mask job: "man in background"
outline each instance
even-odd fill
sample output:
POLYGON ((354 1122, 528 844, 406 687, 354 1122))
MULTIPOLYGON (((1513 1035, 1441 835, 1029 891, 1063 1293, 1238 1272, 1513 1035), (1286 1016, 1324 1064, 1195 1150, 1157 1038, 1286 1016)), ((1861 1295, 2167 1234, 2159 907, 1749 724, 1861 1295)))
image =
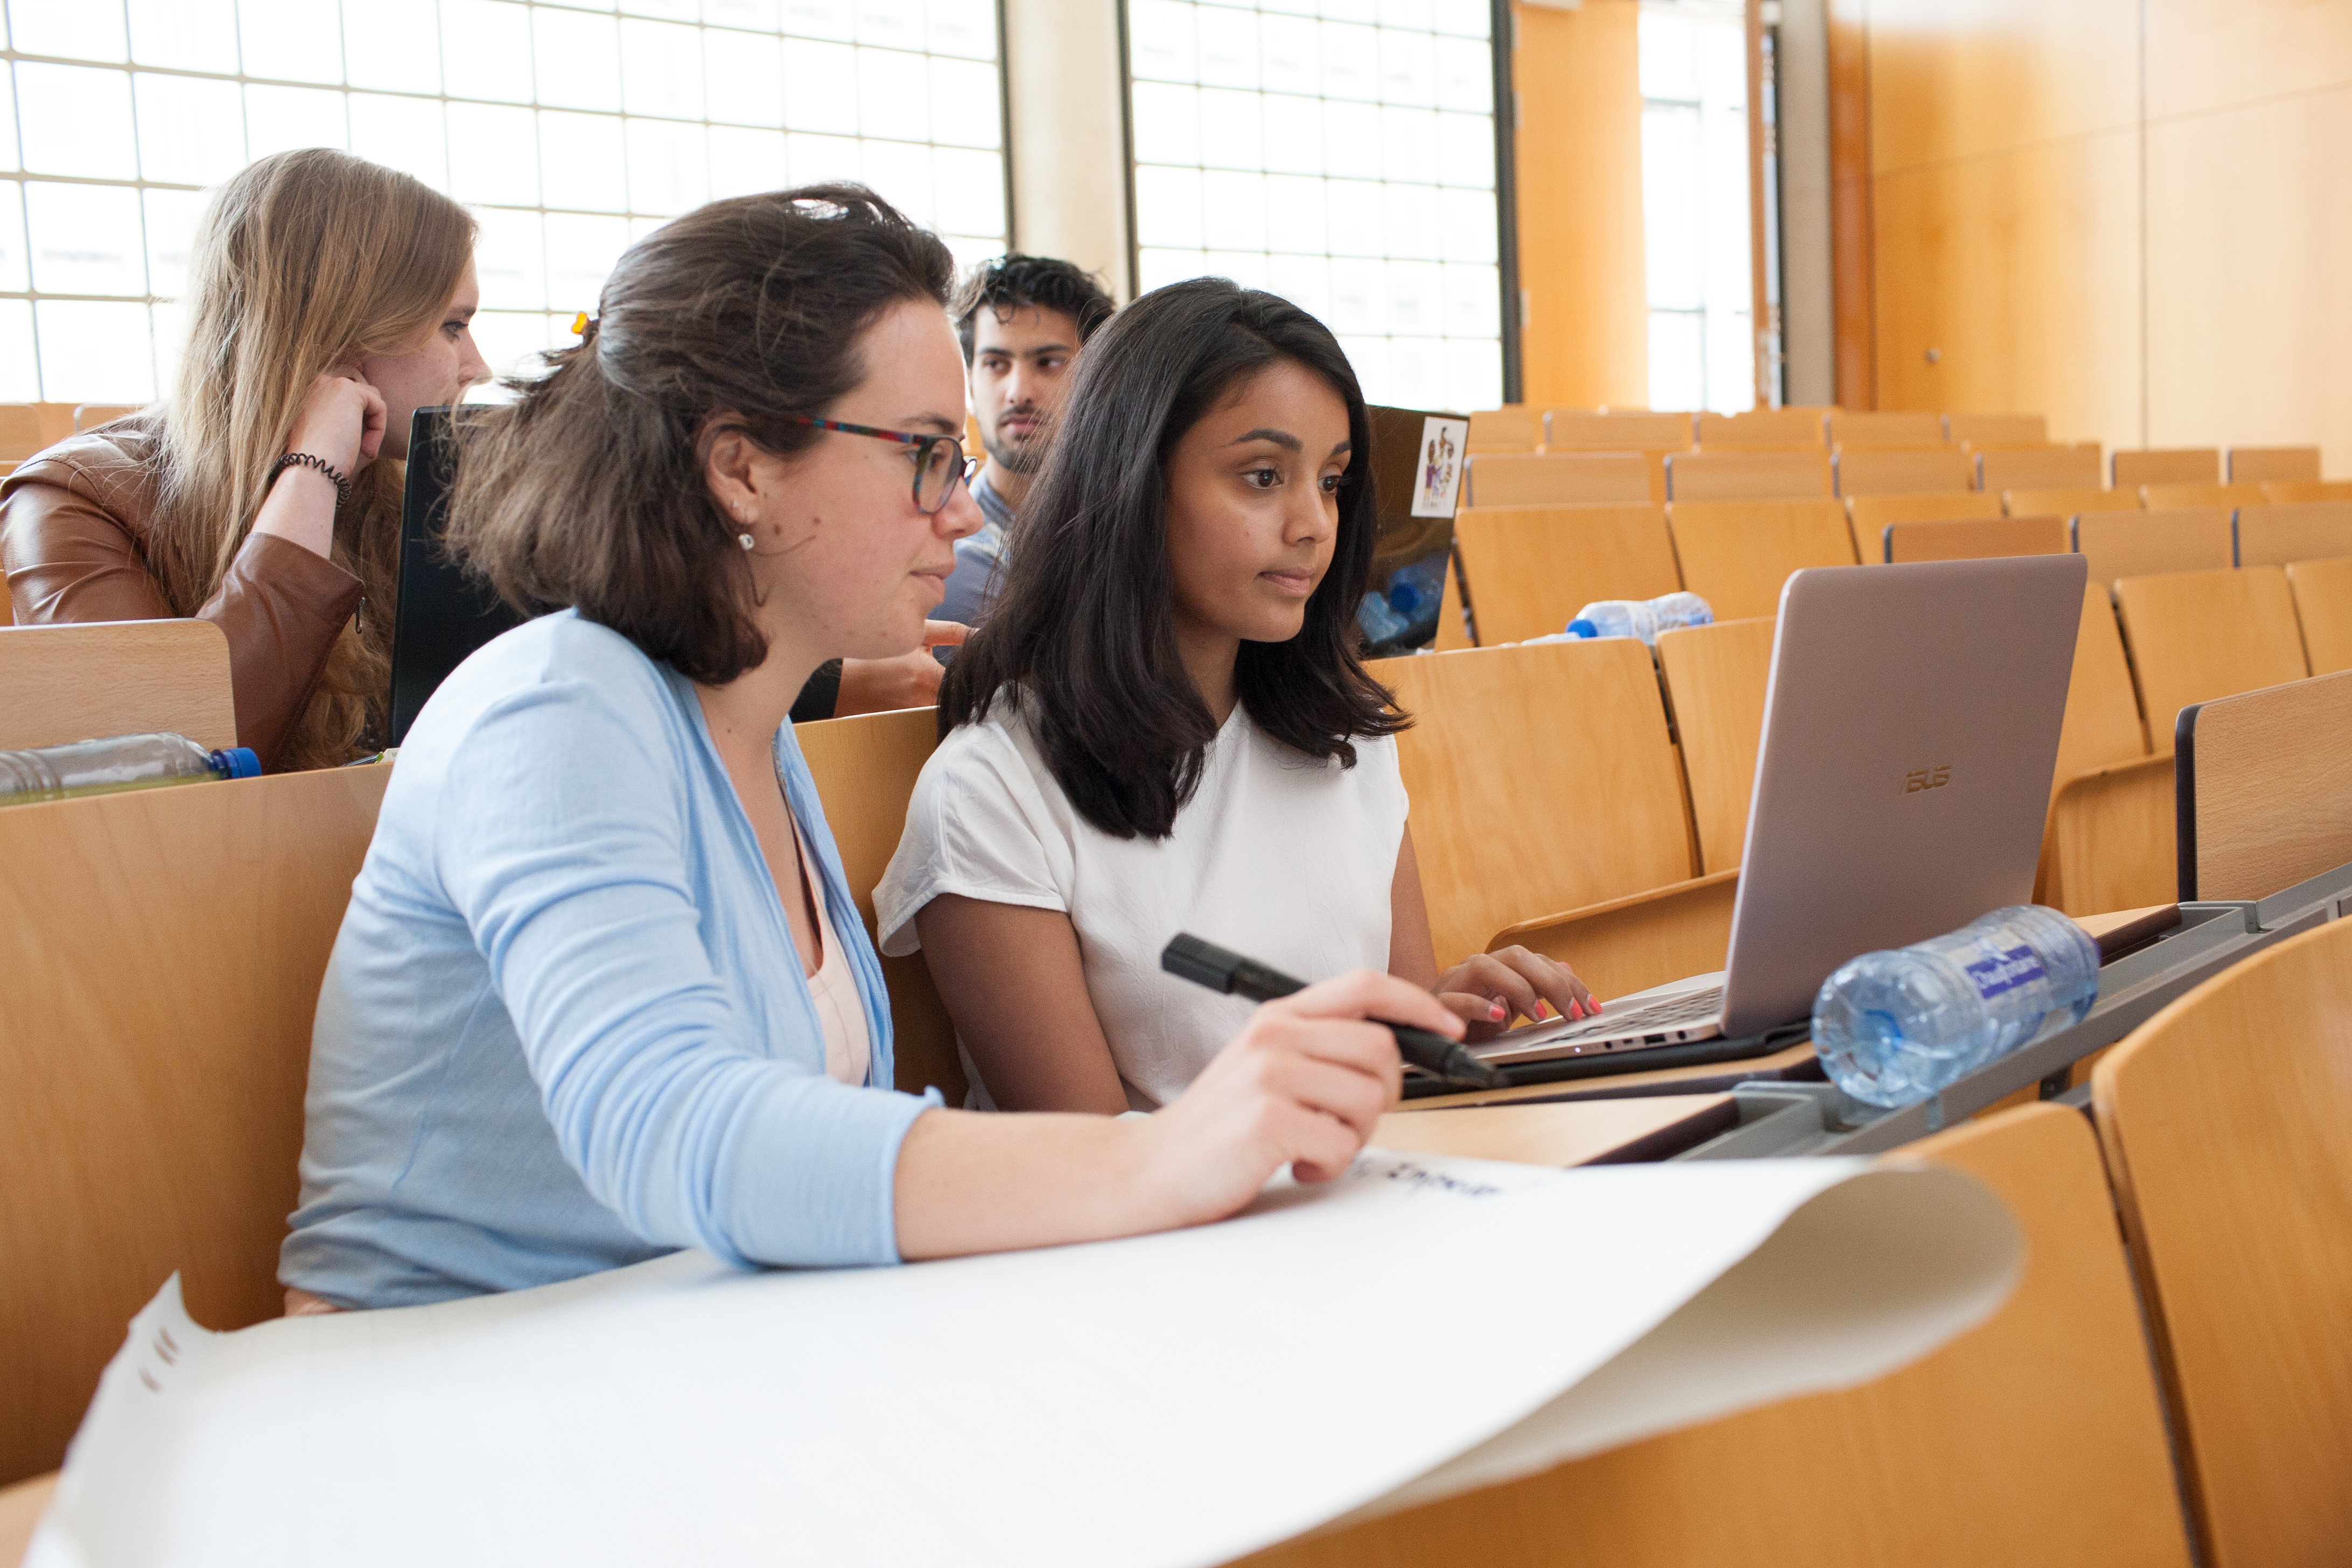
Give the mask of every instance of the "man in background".
POLYGON ((957 303, 956 323, 968 366, 971 405, 987 459, 969 486, 987 521, 980 531, 956 543, 957 564, 933 617, 977 626, 994 600, 1009 529, 1029 492, 1047 447, 1050 421, 1063 396, 1069 369, 1081 345, 1114 312, 1114 302, 1094 278, 1066 260, 1011 254, 985 264, 969 279, 957 303))

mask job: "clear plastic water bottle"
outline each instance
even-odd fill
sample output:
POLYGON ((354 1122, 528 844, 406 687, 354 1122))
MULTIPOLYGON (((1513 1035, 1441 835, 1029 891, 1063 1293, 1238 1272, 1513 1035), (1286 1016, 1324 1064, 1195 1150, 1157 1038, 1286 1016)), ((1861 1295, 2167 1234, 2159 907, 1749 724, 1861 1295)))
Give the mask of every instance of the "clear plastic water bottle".
POLYGON ((1653 647, 1660 632, 1713 623, 1712 609, 1702 597, 1687 591, 1678 591, 1646 601, 1612 600, 1589 603, 1567 624, 1566 634, 1583 638, 1606 637, 1635 637, 1653 647))
POLYGON ((34 750, 0 751, 0 805, 77 797, 214 779, 254 777, 261 772, 256 753, 244 746, 211 751, 183 736, 171 733, 146 733, 92 740, 34 750))
POLYGON ((2069 918, 2043 906, 2021 905, 1995 910, 1953 932, 1895 951, 1864 953, 1833 972, 1819 991, 1811 1025, 1814 1046, 1832 1080, 1854 1099, 1886 1108, 1920 1102, 1981 1064, 2032 1041, 2053 1018, 2069 1025, 2086 1016, 2098 991, 2099 954, 2095 942, 2069 918))

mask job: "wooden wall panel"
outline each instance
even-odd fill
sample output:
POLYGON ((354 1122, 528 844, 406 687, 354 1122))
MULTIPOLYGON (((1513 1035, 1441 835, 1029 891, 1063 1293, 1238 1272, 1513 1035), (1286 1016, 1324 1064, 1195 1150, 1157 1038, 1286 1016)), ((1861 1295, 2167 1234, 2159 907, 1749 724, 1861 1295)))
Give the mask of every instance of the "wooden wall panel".
MULTIPOLYGON (((2330 90, 2280 98, 2221 110, 2152 119, 2148 128, 2148 442, 2152 445, 2315 445, 2321 448, 2323 474, 2352 474, 2352 379, 2343 370, 2344 345, 2352 342, 2352 290, 2344 287, 2345 259, 2352 243, 2352 83, 2330 90)), ((2352 16, 2352 5, 2302 7, 2352 16)))
POLYGON ((2140 421, 2137 159, 2136 132, 2104 132, 2016 151, 1926 164, 1879 175, 1875 183, 1877 385, 1882 408, 2040 412, 2056 438, 2137 447, 2140 421))
POLYGON ((1881 174, 2133 127, 2138 115, 2137 67, 2132 45, 2137 31, 2139 0, 1869 0, 1873 165, 1881 174))
POLYGON ((2152 120, 2342 86, 2352 75, 2352 8, 2336 0, 2147 0, 2147 111, 2152 120))
POLYGON ((1521 118, 1515 145, 1519 274, 1527 309, 1522 331, 1523 400, 1529 405, 1645 406, 1648 399, 1648 341, 1641 162, 1641 98, 1638 70, 1638 6, 1633 0, 1589 0, 1580 10, 1566 12, 1528 5, 1514 6, 1517 47, 1513 67, 1521 118))

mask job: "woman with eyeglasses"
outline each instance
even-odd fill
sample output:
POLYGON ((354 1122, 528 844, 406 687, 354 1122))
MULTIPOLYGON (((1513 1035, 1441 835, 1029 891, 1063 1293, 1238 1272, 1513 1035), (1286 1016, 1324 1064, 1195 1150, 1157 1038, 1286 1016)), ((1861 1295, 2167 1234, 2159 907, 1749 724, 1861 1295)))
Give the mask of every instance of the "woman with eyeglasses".
POLYGON ((325 978, 314 1030, 300 1202, 280 1262, 291 1311, 410 1304, 551 1282, 696 1246, 740 1265, 857 1265, 1114 1237, 1213 1220, 1246 1204, 1279 1167, 1317 1181, 1344 1170, 1398 1089, 1399 1065, 1383 1018, 1460 1036, 1461 1026, 1424 988, 1363 973, 1258 1009, 1188 1092, 1151 1118, 972 1114, 894 1089, 887 995, 786 714, 808 674, 828 658, 901 655, 914 646, 979 512, 961 487, 962 361, 944 309, 952 265, 944 246, 859 186, 824 186, 715 203, 646 237, 620 260, 588 337, 468 435, 453 507, 453 542, 512 603, 548 613, 488 644, 440 687, 407 736, 325 978))

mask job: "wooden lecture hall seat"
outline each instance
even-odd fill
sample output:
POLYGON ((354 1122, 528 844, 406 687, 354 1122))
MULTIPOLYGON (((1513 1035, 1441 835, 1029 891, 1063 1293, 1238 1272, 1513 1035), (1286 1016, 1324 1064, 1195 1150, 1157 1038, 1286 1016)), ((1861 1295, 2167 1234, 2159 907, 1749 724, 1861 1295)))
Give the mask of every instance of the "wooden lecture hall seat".
POLYGON ((1546 414, 1546 450, 1673 451, 1687 449, 1693 443, 1693 418, 1687 414, 1645 412, 1612 414, 1555 409, 1546 414))
POLYGON ((1654 498, 1649 462, 1638 452, 1548 453, 1473 453, 1465 463, 1462 504, 1482 508, 1649 502, 1654 498))
POLYGON ((1734 416, 1702 412, 1696 416, 1695 435, 1698 447, 1725 448, 1799 447, 1820 450, 1826 449, 1825 422, 1832 410, 1823 405, 1791 405, 1780 408, 1757 409, 1734 416))
POLYGON ((2179 900, 2257 900, 2352 862, 2352 781, 2345 766, 2347 738, 2352 738, 2352 671, 2342 671, 2185 707, 2179 717, 2178 816, 2184 827, 2179 848, 2179 900))
POLYGON ((2235 563, 2241 566, 2286 563, 2352 556, 2352 502, 2308 502, 2285 505, 2261 504, 2242 506, 2235 514, 2235 563))
POLYGON ((1475 616, 1469 610, 1461 580, 1458 539, 1462 513, 1456 513, 1457 548, 1449 557, 1443 580, 1439 621, 1431 647, 1437 653, 1479 646, 1470 628, 1475 616))
POLYGON ((1647 599, 1675 591, 1681 584, 1663 509, 1650 505, 1463 510, 1454 521, 1456 551, 1476 609, 1481 644, 1490 646, 1559 633, 1582 605, 1600 599, 1647 599))
POLYGON ((2204 1562, 2216 1567, 2341 1563, 2352 1532, 2352 921, 2336 919, 2229 967, 2157 1014, 2101 1058, 2091 1077, 2094 1109, 2171 1413, 2180 1478, 2204 1562))
POLYGON ((2158 448, 2154 449, 2117 449, 2111 454, 2110 485, 2120 491, 2135 491, 2143 485, 2186 483, 2212 485, 2220 476, 2220 451, 2215 448, 2158 448))
POLYGON ((1888 495, 1856 495, 1844 500, 1858 559, 1866 564, 1884 559, 1884 531, 1888 525, 1898 522, 2002 516, 2000 496, 1964 489, 1958 491, 1888 495))
POLYGON ((1832 493, 1828 456, 1821 451, 1775 450, 1709 450, 1704 447, 1696 451, 1670 454, 1665 459, 1668 500, 1675 501, 1756 500, 1826 497, 1832 493))
POLYGON ((2309 673, 2299 637, 2294 603, 2283 568, 2263 567, 2122 578, 2115 585, 2116 598, 2153 748, 2169 751, 2177 713, 2188 705, 2302 679, 2309 673))
POLYGON ((1900 563, 2064 553, 2071 548, 2067 523, 2057 516, 1991 517, 1916 521, 1885 524, 1878 540, 1864 542, 1857 527, 1857 542, 1870 548, 1866 559, 1900 563))
POLYGON ((2352 481, 2344 480, 2329 481, 2265 481, 2263 487, 2267 500, 2273 504, 2320 501, 2352 501, 2352 481))
POLYGON ((2309 671, 2315 676, 2352 668, 2352 559, 2298 562, 2286 566, 2309 671))
POLYGON ((1977 489, 1996 494, 2015 489, 2096 489, 2105 485, 2097 448, 2084 447, 2046 447, 2030 448, 1979 450, 1975 455, 1978 475, 1977 489))
POLYGON ((2174 901, 2175 875, 2173 779, 2169 730, 2150 744, 2108 589, 2098 582, 2086 583, 2036 884, 2035 900, 2077 916, 2174 901))
POLYGON ((392 769, 375 764, 0 808, 0 973, 6 974, 7 1005, 0 1014, 0 1386, 7 1389, 8 1419, 0 1422, 0 1484, 55 1468, 130 1320, 176 1269, 194 1318, 212 1329, 237 1328, 280 1314, 278 1250, 297 1196, 305 1085, 320 984, 392 769))
POLYGON ((1790 574, 1802 567, 1856 564, 1853 543, 1843 509, 1834 500, 1822 497, 1803 500, 1678 501, 1668 508, 1668 519, 1685 587, 1706 599, 1718 620, 1776 615, 1781 585, 1790 574))
POLYGON ((2150 511, 2196 508, 2217 508, 2228 510, 2264 504, 2267 499, 2262 485, 2201 482, 2147 484, 2138 488, 2138 503, 2143 509, 2150 511))
POLYGON ((227 638, 213 621, 186 619, 0 627, 0 690, 8 694, 0 706, 0 750, 47 746, 94 738, 161 731, 180 733, 211 749, 237 744, 227 638))
MULTIPOLYGON (((1691 879, 1691 835, 1684 790, 1650 653, 1633 638, 1485 648, 1375 660, 1370 668, 1416 721, 1399 737, 1400 766, 1414 810, 1413 837, 1438 963, 1449 967, 1526 922, 1574 923, 1567 917, 1691 879)), ((1719 967, 1729 917, 1727 899, 1712 960, 1691 968, 1632 979, 1600 944, 1579 945, 1575 966, 1598 995, 1616 995, 1683 974, 1719 967)))
POLYGON ((2037 415, 1978 415, 1947 414, 1942 422, 1944 439, 1956 444, 1966 443, 1979 449, 1995 447, 2041 447, 2048 444, 2046 417, 2037 415))
POLYGON ((1927 412, 1837 409, 1828 414, 1826 428, 1827 443, 1833 447, 1864 448, 1916 448, 1943 447, 1946 443, 1941 415, 1927 412))
POLYGON ((2108 510, 2125 508, 2138 510, 2137 497, 2095 487, 2070 487, 2048 489, 2015 489, 2000 492, 2004 514, 2014 516, 2057 516, 2067 519, 2081 512, 2108 510))
POLYGON ((2167 511, 2116 510, 2083 512, 2072 519, 2071 546, 2085 556, 2091 581, 2111 585, 2119 577, 2226 568, 2233 564, 2231 514, 2222 509, 2185 509, 2167 511))
MULTIPOLYGON (((823 809, 869 938, 877 938, 873 894, 902 837, 911 790, 938 742, 938 710, 925 707, 795 725, 794 733, 816 786, 823 809)), ((896 1088, 913 1093, 936 1086, 950 1107, 961 1107, 968 1086, 951 1023, 919 952, 880 959, 892 1005, 896 1088)))
POLYGON ((1972 1121, 1882 1157, 1882 1163, 1944 1165, 1976 1176, 2001 1197, 2023 1233, 2026 1257, 2014 1294, 1987 1321, 1906 1368, 1855 1389, 1791 1400, 1569 1462, 1541 1474, 1356 1524, 1328 1528, 1241 1560, 1249 1568, 1546 1568, 1603 1563, 1614 1568, 1884 1568, 1890 1564, 2126 1564, 2133 1568, 2188 1568, 2189 1556, 2157 1384, 2095 1136, 2078 1112, 2032 1104, 1972 1121))
POLYGON ((2225 453, 2225 476, 2231 484, 2271 482, 2315 482, 2321 479, 2321 450, 2314 447, 2232 447, 2225 453))
POLYGON ((1496 409, 1477 411, 1471 416, 1468 443, 1470 452, 1495 451, 1534 451, 1543 443, 1543 428, 1540 411, 1523 405, 1513 405, 1496 409))
POLYGON ((1763 720, 1776 619, 1764 616, 1661 633, 1656 650, 1659 668, 1677 734, 1689 792, 1702 876, 1736 869, 1740 863, 1763 720))
POLYGON ((1835 490, 1840 497, 1937 492, 1968 492, 1973 488, 1973 467, 1967 454, 1951 447, 1886 448, 1841 447, 1834 451, 1832 463, 1835 490))

